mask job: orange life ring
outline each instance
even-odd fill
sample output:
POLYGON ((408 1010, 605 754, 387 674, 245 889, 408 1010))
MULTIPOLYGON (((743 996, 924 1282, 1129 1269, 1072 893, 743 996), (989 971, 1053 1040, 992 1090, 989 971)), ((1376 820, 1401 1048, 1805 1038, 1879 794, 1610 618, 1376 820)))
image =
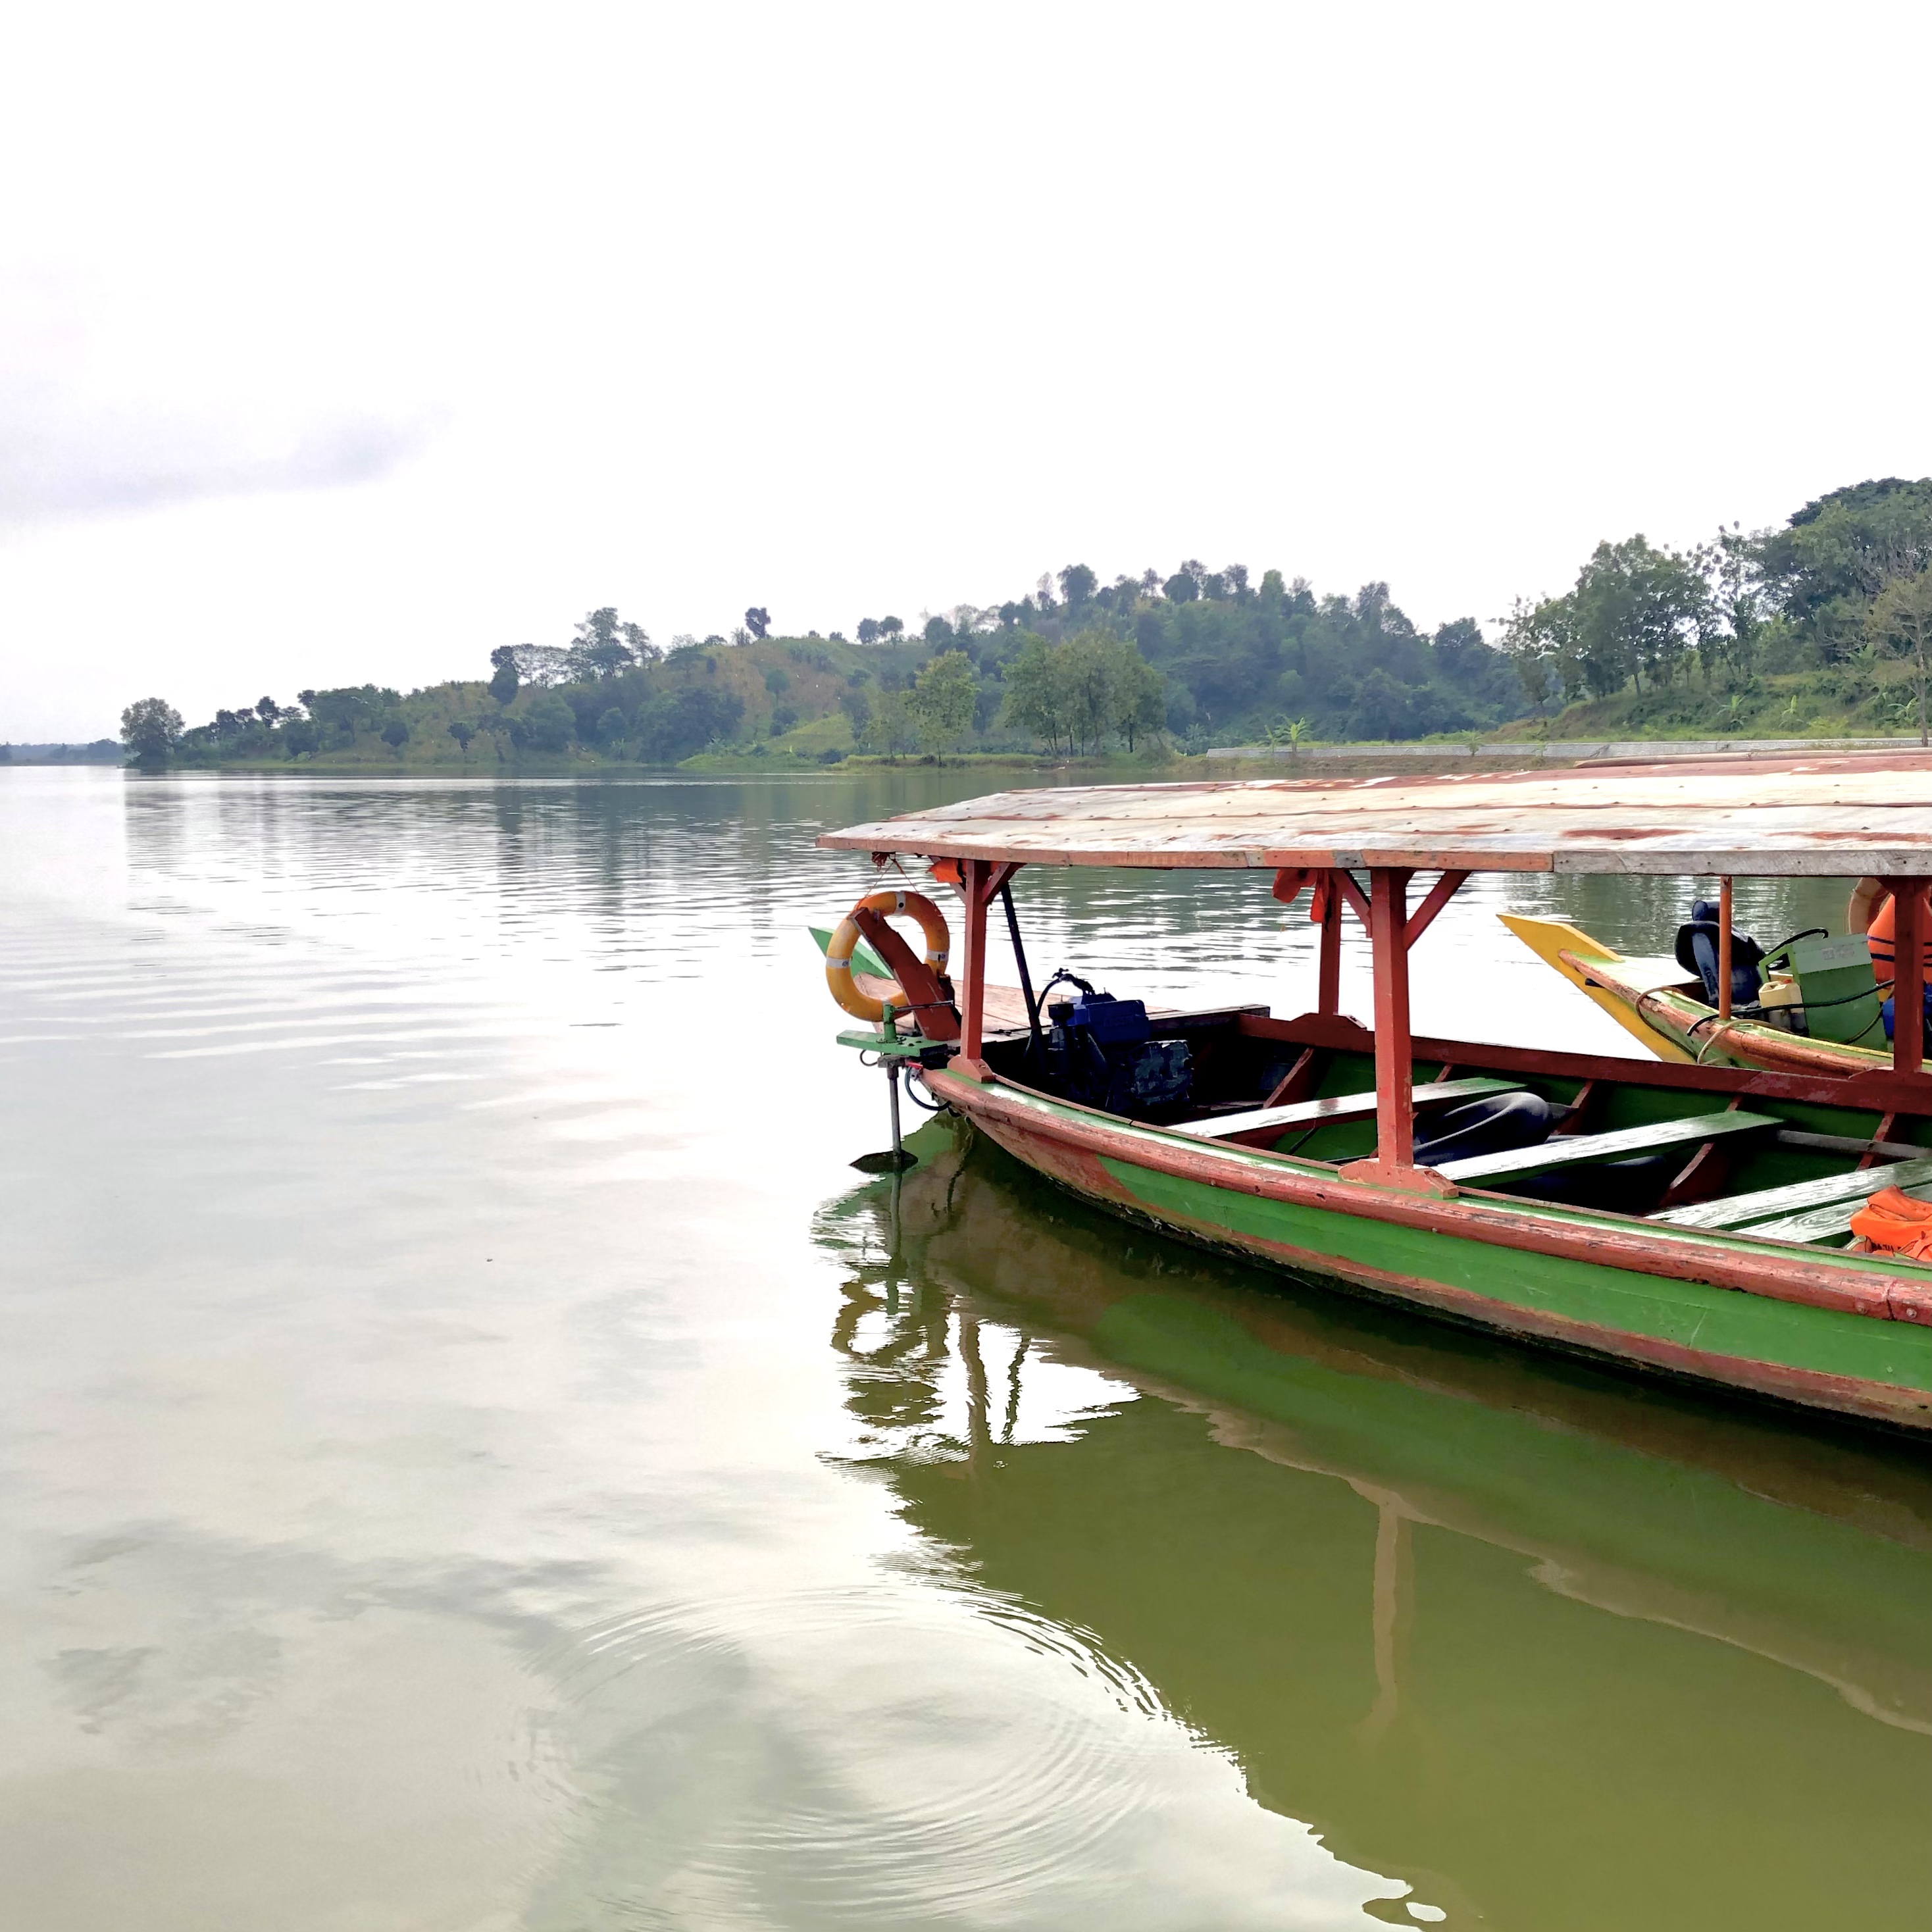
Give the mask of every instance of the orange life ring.
POLYGON ((1868 932, 1882 902, 1891 897, 1891 886, 1876 878, 1868 877, 1859 879, 1850 895, 1846 912, 1846 930, 1849 935, 1856 936, 1868 932))
POLYGON ((950 931, 943 914, 932 901, 917 892, 884 890, 862 898, 836 928, 826 950, 825 968, 828 986, 836 1004, 852 1016, 877 1024, 884 1018, 889 1006, 896 1014, 908 1010, 911 1003, 902 991, 896 989, 888 1000, 876 998, 858 988, 851 971, 852 956, 862 937, 854 915, 862 910, 884 916, 908 915, 916 920, 926 940, 925 962, 937 977, 944 979, 950 953, 950 931))

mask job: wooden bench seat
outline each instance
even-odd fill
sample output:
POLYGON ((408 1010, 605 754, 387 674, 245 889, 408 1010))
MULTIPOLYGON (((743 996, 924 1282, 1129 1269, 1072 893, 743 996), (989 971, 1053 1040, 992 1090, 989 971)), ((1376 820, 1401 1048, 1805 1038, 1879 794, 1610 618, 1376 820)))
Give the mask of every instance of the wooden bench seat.
POLYGON ((1590 1164, 1639 1156, 1753 1131, 1774 1130, 1782 1124, 1777 1118, 1732 1109, 1603 1133, 1554 1137, 1538 1144, 1500 1154, 1473 1156, 1438 1163, 1437 1170, 1451 1182, 1492 1186, 1590 1164))
MULTIPOLYGON (((1780 1220, 1756 1223, 1738 1231, 1754 1238, 1812 1244, 1842 1237, 1850 1233, 1852 1218, 1863 1203, 1862 1196, 1780 1220)), ((1916 1198, 1926 1198, 1922 1190, 1910 1190, 1916 1198)))
MULTIPOLYGON (((1648 1218, 1669 1225, 1717 1230, 1764 1232, 1751 1224, 1792 1219, 1820 1210, 1844 1207, 1847 1228, 1850 1216, 1867 1197, 1888 1185, 1910 1187, 1932 1180, 1932 1156, 1923 1160, 1887 1162, 1821 1178, 1670 1210, 1648 1218)), ((1808 1236, 1779 1236, 1782 1238, 1814 1238, 1808 1236)))
MULTIPOLYGON (((1373 1118, 1376 1112, 1376 1095, 1372 1090, 1330 1096, 1178 1124, 1174 1130, 1210 1140, 1223 1140, 1270 1130, 1282 1132, 1373 1118)), ((1412 1089, 1412 1105, 1418 1112, 1481 1098, 1524 1090, 1523 1082, 1500 1078, 1475 1077, 1426 1083, 1412 1089)))

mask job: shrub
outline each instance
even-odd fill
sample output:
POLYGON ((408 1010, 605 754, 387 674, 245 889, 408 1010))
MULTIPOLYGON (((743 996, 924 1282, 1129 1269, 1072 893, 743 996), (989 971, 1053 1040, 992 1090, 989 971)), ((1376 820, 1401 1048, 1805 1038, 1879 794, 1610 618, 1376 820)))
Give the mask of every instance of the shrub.
POLYGON ((568 748, 576 734, 576 718, 569 705, 557 694, 546 692, 532 704, 525 718, 529 746, 539 753, 556 754, 568 748))

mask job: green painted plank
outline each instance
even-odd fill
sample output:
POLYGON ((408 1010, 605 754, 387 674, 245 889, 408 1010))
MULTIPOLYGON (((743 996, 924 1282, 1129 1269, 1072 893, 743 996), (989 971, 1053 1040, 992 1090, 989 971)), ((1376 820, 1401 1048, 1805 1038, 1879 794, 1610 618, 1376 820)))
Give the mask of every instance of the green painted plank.
MULTIPOLYGON (((1510 1249, 1445 1232, 1384 1222, 1224 1188, 1102 1156, 1102 1164, 1150 1216, 1233 1240, 1276 1243, 1321 1258, 1462 1290, 1497 1305, 1499 1315, 1513 1310, 1560 1316, 1618 1334, 1648 1337, 1744 1361, 1775 1363, 1924 1392, 1932 1409, 1932 1329, 1727 1289, 1678 1277, 1645 1275, 1609 1264, 1510 1249)), ((1700 1237, 1660 1233, 1658 1239, 1700 1244, 1700 1237)), ((1847 1274, 1867 1272, 1847 1256, 1847 1274)), ((1702 1238, 1728 1246, 1725 1236, 1702 1238)))
POLYGON ((916 1059, 934 1042, 916 1032, 910 1032, 889 1038, 875 1030, 853 1030, 839 1033, 836 1036, 837 1043, 847 1047, 874 1052, 883 1058, 916 1059))
MULTIPOLYGON (((1220 1139, 1244 1132, 1273 1128, 1288 1129, 1364 1118, 1376 1113, 1377 1096, 1372 1090, 1342 1094, 1180 1124, 1174 1130, 1204 1139, 1220 1139)), ((1418 1111, 1492 1095, 1523 1090, 1522 1082, 1492 1078, 1474 1077, 1463 1079, 1426 1083, 1412 1090, 1412 1104, 1418 1111)))
MULTIPOLYGON (((1850 1198, 1815 1208, 1810 1212, 1751 1226, 1745 1232, 1754 1238, 1808 1243, 1830 1239, 1850 1233, 1852 1218, 1864 1203, 1862 1198, 1850 1198)), ((1881 1174, 1881 1182, 1892 1185, 1892 1177, 1881 1174)), ((1925 1199, 1923 1192, 1914 1192, 1912 1198, 1925 1199)), ((1932 1163, 1909 1163, 1914 1167, 1932 1166, 1932 1163)))
MULTIPOLYGON (((850 961, 855 970, 889 980, 895 977, 890 969, 862 938, 854 946, 850 961)), ((809 926, 808 930, 822 954, 828 953, 833 929, 809 926)))
MULTIPOLYGON (((1932 1180, 1932 1157, 1924 1160, 1889 1163, 1748 1194, 1695 1204, 1650 1216, 1652 1220, 1676 1226, 1710 1228, 1741 1228, 1755 1222, 1798 1215, 1808 1210, 1849 1202, 1852 1212, 1863 1198, 1886 1185, 1909 1186, 1932 1180)), ((1754 1234, 1766 1232, 1753 1226, 1754 1234)))
POLYGON ((1751 1130, 1774 1128, 1782 1124, 1773 1118, 1736 1110, 1684 1118, 1603 1134, 1556 1137, 1539 1145, 1489 1156, 1477 1156, 1442 1163, 1436 1170, 1451 1181, 1496 1183, 1598 1162, 1626 1158, 1751 1130))

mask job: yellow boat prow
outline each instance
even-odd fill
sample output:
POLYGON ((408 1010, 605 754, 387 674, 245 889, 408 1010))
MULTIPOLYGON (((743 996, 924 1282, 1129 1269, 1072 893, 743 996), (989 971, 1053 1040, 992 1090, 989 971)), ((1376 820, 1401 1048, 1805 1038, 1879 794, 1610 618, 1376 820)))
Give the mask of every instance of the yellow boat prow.
POLYGON ((1577 970, 1559 956, 1564 952, 1608 962, 1618 961, 1623 956, 1565 922, 1500 914, 1501 922, 1547 964, 1574 986, 1661 1060, 1689 1064, 1695 1057, 1674 1040, 1648 1024, 1628 1000, 1606 989, 1590 985, 1577 970))

